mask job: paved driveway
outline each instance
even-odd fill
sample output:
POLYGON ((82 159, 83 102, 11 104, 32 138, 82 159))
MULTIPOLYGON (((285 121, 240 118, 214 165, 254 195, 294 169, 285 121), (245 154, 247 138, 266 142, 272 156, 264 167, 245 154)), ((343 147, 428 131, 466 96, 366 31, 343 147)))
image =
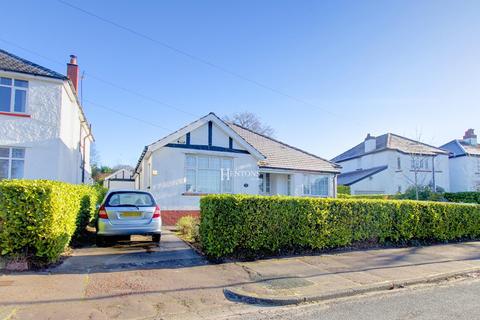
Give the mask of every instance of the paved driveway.
POLYGON ((59 266, 48 270, 52 273, 87 273, 110 272, 133 269, 170 268, 194 266, 207 264, 206 260, 198 254, 169 230, 164 230, 162 236, 160 246, 148 241, 149 237, 134 237, 132 242, 128 241, 118 241, 113 246, 105 247, 91 247, 75 249, 72 256, 59 266))

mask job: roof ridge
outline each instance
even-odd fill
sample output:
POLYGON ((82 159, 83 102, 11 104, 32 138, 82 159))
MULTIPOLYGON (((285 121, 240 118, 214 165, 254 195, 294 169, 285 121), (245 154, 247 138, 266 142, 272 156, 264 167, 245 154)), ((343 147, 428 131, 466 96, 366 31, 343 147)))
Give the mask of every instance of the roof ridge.
POLYGON ((260 136, 275 142, 292 149, 301 152, 305 154, 316 158, 320 160, 325 161, 331 164, 335 167, 339 168, 340 166, 337 164, 331 161, 301 149, 296 147, 294 147, 288 144, 271 137, 269 137, 263 134, 254 131, 250 129, 240 125, 233 123, 230 122, 226 124, 237 126, 243 129, 260 136))
MULTIPOLYGON (((5 54, 9 56, 14 59, 20 60, 21 62, 29 65, 32 67, 38 68, 48 73, 52 73, 54 75, 50 76, 46 75, 41 76, 50 77, 60 78, 67 81, 68 77, 58 72, 35 63, 31 61, 16 55, 5 50, 0 48, 0 52, 5 54)), ((17 72, 19 71, 15 71, 13 72, 17 72)), ((24 72, 27 73, 29 72, 24 72)))
POLYGON ((406 137, 393 133, 388 133, 389 135, 394 136, 416 143, 433 148, 437 150, 443 151, 444 152, 448 152, 440 148, 423 142, 406 137))

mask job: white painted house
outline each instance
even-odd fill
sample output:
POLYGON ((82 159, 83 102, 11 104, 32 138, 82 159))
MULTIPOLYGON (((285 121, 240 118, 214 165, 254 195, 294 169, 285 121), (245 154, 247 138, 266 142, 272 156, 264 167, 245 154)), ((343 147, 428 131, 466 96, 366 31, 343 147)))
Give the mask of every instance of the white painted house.
POLYGON ((394 194, 403 192, 412 185, 434 186, 448 191, 450 188, 448 155, 447 151, 391 133, 374 137, 369 134, 363 142, 336 157, 332 161, 342 166, 342 172, 338 178, 338 184, 350 186, 351 194, 394 194))
POLYGON ((93 140, 90 127, 87 121, 77 96, 78 80, 78 66, 76 62, 76 57, 72 56, 67 68, 68 77, 33 63, 0 49, 0 179, 10 178, 41 179, 48 179, 74 183, 91 182, 91 171, 89 162, 90 154, 90 145, 93 140))
POLYGON ((134 173, 136 188, 151 191, 161 207, 163 221, 167 224, 172 224, 181 216, 189 214, 198 215, 200 195, 216 193, 313 196, 336 197, 336 177, 339 172, 339 166, 324 159, 265 136, 253 132, 242 127, 225 122, 211 113, 150 145, 145 147, 134 173))
POLYGON ((124 168, 114 172, 105 178, 103 184, 104 187, 110 190, 115 189, 135 189, 135 181, 132 177, 134 172, 128 169, 124 168))
POLYGON ((463 139, 454 139, 440 147, 449 151, 450 155, 449 163, 450 169, 450 191, 454 192, 475 191, 480 191, 480 145, 478 144, 477 137, 474 132, 474 129, 468 129, 465 133, 463 139))

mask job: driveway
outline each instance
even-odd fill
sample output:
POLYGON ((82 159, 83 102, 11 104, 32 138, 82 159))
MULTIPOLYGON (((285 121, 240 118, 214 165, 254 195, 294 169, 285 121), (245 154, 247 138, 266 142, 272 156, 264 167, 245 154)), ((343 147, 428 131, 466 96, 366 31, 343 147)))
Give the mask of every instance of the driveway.
POLYGON ((206 260, 180 239, 170 230, 164 230, 162 234, 162 238, 160 246, 148 241, 149 237, 134 237, 132 242, 128 241, 119 241, 109 247, 91 247, 75 249, 71 257, 58 267, 52 268, 48 271, 53 274, 70 273, 90 273, 122 271, 134 269, 171 268, 189 267, 203 265, 207 264, 206 260))

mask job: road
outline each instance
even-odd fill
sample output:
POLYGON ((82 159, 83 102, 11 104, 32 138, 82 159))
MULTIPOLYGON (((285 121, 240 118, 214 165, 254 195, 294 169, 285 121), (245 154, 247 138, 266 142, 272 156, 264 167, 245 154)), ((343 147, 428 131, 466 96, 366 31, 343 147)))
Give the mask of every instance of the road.
POLYGON ((324 319, 340 320, 349 319, 363 320, 388 319, 416 319, 420 320, 427 319, 480 319, 480 280, 476 279, 465 280, 419 287, 399 289, 385 293, 379 293, 366 296, 315 304, 294 307, 268 308, 251 313, 238 315, 228 319, 243 320, 248 319, 257 320, 272 319, 276 320, 299 319, 303 320, 324 319))

